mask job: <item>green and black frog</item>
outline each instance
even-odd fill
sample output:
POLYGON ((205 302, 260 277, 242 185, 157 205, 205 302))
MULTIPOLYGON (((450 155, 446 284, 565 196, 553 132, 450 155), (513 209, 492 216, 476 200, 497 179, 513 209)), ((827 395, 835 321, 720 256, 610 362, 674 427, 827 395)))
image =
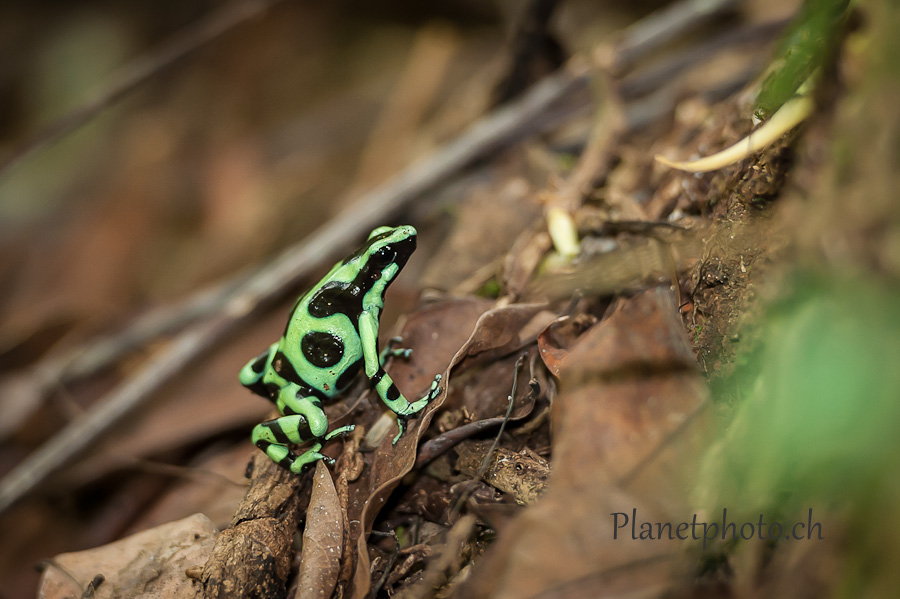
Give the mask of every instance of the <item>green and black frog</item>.
POLYGON ((366 243, 353 254, 334 266, 328 274, 298 300, 292 310, 282 338, 241 369, 239 381, 252 391, 273 401, 283 416, 257 425, 252 432, 253 443, 276 463, 296 473, 317 460, 334 461, 318 452, 325 441, 353 430, 353 424, 328 431, 328 420, 322 408, 323 401, 335 397, 349 386, 361 368, 382 401, 397 415, 399 430, 394 443, 402 436, 406 419, 418 413, 440 393, 440 374, 436 375, 428 393, 413 403, 406 399, 382 367, 388 355, 409 355, 409 350, 391 349, 379 354, 378 328, 386 290, 416 249, 416 229, 409 225, 396 227, 378 227, 370 234, 366 243), (289 448, 289 444, 302 444, 310 441, 314 443, 299 456, 289 448))

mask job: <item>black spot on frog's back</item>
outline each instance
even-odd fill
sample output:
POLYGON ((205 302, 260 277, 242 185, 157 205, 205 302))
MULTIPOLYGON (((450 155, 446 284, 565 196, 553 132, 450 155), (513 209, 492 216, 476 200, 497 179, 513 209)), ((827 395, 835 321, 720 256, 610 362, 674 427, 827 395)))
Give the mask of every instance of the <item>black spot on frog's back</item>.
POLYGON ((306 360, 311 364, 319 368, 326 368, 335 365, 340 361, 344 354, 344 344, 340 337, 331 333, 316 331, 310 331, 301 340, 301 350, 306 360))
POLYGON ((352 321, 356 322, 362 310, 362 294, 359 286, 347 282, 331 281, 314 293, 309 302, 308 307, 309 314, 316 318, 324 318, 337 314, 347 315, 352 321))

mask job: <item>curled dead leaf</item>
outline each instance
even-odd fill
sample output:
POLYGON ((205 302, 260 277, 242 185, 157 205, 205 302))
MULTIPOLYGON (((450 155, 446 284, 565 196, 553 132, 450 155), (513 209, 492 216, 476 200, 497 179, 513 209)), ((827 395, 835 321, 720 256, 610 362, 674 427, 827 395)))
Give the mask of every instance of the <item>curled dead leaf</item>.
POLYGON ((538 335, 537 342, 541 358, 547 368, 553 375, 558 377, 568 355, 570 346, 574 343, 576 339, 596 322, 596 318, 587 314, 579 314, 573 317, 563 316, 552 322, 538 335))
POLYGON ((318 461, 315 470, 309 506, 306 513, 306 524, 304 529, 302 550, 296 597, 306 599, 327 599, 332 595, 340 572, 344 523, 341 505, 331 475, 323 462, 318 461))

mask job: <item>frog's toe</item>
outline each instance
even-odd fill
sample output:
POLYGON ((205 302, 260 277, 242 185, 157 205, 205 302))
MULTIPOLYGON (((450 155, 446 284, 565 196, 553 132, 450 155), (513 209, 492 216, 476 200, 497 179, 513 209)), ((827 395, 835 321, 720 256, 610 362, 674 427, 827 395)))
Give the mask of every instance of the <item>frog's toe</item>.
POLYGON ((379 355, 379 363, 383 365, 389 357, 397 357, 408 360, 412 353, 412 349, 396 347, 396 345, 402 342, 402 337, 397 336, 389 339, 385 348, 379 355))
POLYGON ((430 401, 436 398, 442 391, 442 387, 440 386, 440 382, 442 378, 442 374, 437 374, 432 382, 431 387, 427 396, 428 400, 430 401))
POLYGON ((407 410, 404 415, 412 415, 417 413, 423 409, 441 393, 442 388, 439 384, 441 377, 439 373, 432 383, 428 393, 425 396, 414 402, 410 402, 407 410))

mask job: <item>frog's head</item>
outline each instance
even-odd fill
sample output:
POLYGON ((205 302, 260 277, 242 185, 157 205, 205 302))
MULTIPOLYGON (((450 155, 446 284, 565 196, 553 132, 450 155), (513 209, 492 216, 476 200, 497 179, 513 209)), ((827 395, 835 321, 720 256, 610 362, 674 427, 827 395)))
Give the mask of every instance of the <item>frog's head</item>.
POLYGON ((372 231, 366 243, 358 253, 360 268, 362 279, 372 285, 377 281, 381 281, 383 286, 387 286, 405 265, 416 248, 416 229, 409 225, 394 227, 382 226, 372 231))

